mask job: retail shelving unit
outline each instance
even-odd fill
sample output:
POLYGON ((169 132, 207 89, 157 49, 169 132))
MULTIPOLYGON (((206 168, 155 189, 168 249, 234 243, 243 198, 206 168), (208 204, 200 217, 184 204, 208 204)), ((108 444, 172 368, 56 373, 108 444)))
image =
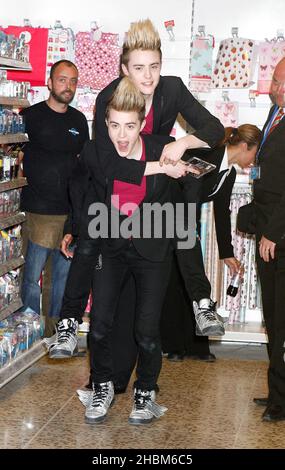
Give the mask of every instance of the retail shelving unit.
MULTIPOLYGON (((38 341, 29 349, 19 355, 2 368, 0 368, 0 388, 36 361, 46 353, 44 346, 42 341, 38 341)), ((20 211, 0 218, 0 230, 20 224, 25 221, 25 213, 20 211)), ((0 57, 0 68, 3 69, 31 70, 31 64, 0 57)), ((24 263, 24 256, 18 256, 0 265, 0 276, 10 271, 21 267, 24 263)), ((27 184, 26 178, 20 177, 10 181, 0 182, 0 193, 23 187, 27 184)), ((22 108, 30 106, 29 102, 25 99, 5 97, 0 97, 0 105, 7 106, 14 108, 22 108)), ((28 138, 25 134, 19 133, 17 134, 6 134, 0 136, 0 145, 27 142, 28 138)), ((22 305, 21 299, 17 297, 8 305, 0 310, 0 321, 6 318, 11 314, 19 309, 22 305)))
POLYGON ((19 61, 19 60, 12 59, 5 57, 1 57, 0 55, 0 69, 13 70, 18 70, 31 71, 32 69, 31 64, 26 62, 19 61))

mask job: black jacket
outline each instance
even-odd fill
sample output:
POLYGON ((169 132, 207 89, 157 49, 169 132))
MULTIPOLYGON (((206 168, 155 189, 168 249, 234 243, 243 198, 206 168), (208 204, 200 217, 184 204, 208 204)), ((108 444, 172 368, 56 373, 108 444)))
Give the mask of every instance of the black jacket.
MULTIPOLYGON (((88 228, 90 223, 95 215, 88 215, 88 212, 90 204, 100 202, 105 204, 110 211, 111 205, 111 198, 113 187, 113 179, 107 178, 101 168, 101 161, 98 156, 95 140, 87 142, 80 156, 77 167, 74 172, 74 176, 71 181, 70 194, 73 209, 72 220, 73 227, 72 231, 75 235, 79 228, 79 236, 83 238, 89 238, 88 228)), ((172 202, 172 179, 163 174, 146 177, 146 195, 142 203, 153 203, 157 202, 162 205, 168 202, 172 202)), ((133 244, 141 256, 152 261, 162 261, 170 249, 171 239, 161 238, 141 238, 133 238, 133 244)), ((147 135, 142 137, 145 143, 146 157, 146 161, 158 161, 164 146, 174 139, 168 136, 157 136, 147 135)), ((129 241, 122 238, 115 239, 108 237, 102 241, 102 251, 109 256, 115 256, 122 250, 128 246, 129 241)), ((117 155, 117 160, 113 163, 119 163, 123 158, 117 155)), ((130 177, 122 177, 121 180, 130 182, 130 177)), ((139 215, 142 225, 142 210, 139 215)), ((163 227, 163 233, 165 233, 165 224, 163 227)), ((121 221, 127 217, 122 216, 121 221)))
MULTIPOLYGON (((193 135, 202 140, 208 143, 210 147, 214 147, 224 136, 224 129, 219 120, 215 117, 196 100, 186 87, 180 77, 170 76, 161 77, 153 98, 153 109, 154 113, 153 134, 165 135, 169 135, 171 131, 179 113, 194 130, 193 135)), ((96 101, 96 109, 94 126, 96 146, 100 152, 100 157, 102 168, 107 177, 114 178, 121 178, 124 174, 126 165, 128 165, 133 184, 139 184, 144 173, 144 166, 142 162, 133 161, 122 159, 119 165, 115 165, 117 174, 114 174, 114 160, 116 156, 113 145, 110 140, 105 122, 105 114, 107 103, 122 78, 118 78, 112 82, 103 90, 99 94, 96 101)))
MULTIPOLYGON (((257 208, 258 224, 264 236, 273 242, 277 243, 285 239, 285 118, 283 118, 276 128, 267 137, 261 148, 259 156, 260 172, 260 179, 254 181, 254 200, 257 208)), ((266 122, 263 129, 264 131, 274 111, 274 105, 270 111, 266 122)))

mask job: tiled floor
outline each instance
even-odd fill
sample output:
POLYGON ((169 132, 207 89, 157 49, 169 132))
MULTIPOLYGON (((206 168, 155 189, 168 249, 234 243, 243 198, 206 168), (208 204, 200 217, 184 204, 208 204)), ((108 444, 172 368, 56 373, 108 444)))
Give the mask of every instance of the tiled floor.
POLYGON ((266 396, 266 351, 264 346, 242 345, 220 345, 216 343, 211 347, 219 359, 214 363, 204 363, 188 359, 180 363, 171 363, 164 357, 162 371, 159 382, 161 389, 157 401, 167 406, 168 410, 164 417, 144 427, 129 426, 127 419, 131 408, 131 386, 126 394, 118 396, 104 424, 93 426, 84 423, 84 409, 77 397, 76 390, 86 383, 88 376, 88 365, 87 358, 78 358, 62 361, 52 361, 45 357, 21 375, 0 390, 0 448, 23 448, 38 449, 65 448, 122 449, 127 448, 144 449, 247 448, 285 448, 285 422, 271 424, 260 421, 262 409, 252 403, 253 396, 266 396))

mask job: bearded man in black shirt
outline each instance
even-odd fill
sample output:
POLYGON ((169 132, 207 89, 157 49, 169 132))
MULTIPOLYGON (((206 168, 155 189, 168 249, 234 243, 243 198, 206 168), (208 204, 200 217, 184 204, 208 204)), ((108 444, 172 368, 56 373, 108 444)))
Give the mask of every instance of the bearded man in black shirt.
POLYGON ((62 60, 57 62, 52 66, 48 82, 49 98, 22 111, 25 118, 26 130, 29 137, 29 143, 24 147, 23 168, 24 174, 27 178, 28 186, 23 188, 21 198, 21 209, 26 212, 28 241, 21 296, 23 303, 22 311, 29 311, 40 312, 40 291, 39 280, 47 259, 51 256, 52 274, 52 281, 48 316, 53 317, 58 317, 60 311, 65 284, 70 265, 70 261, 63 256, 59 249, 63 233, 63 227, 69 211, 68 184, 70 176, 85 142, 89 137, 87 121, 84 115, 77 110, 69 106, 74 97, 78 79, 78 71, 75 64, 67 60, 62 60))

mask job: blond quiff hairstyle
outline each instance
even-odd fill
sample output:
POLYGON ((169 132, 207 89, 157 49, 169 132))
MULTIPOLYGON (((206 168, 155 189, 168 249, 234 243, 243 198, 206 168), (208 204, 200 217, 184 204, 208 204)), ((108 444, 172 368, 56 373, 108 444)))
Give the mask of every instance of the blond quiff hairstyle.
POLYGON ((158 51, 160 55, 160 61, 162 56, 161 49, 161 42, 159 34, 150 19, 140 20, 131 24, 129 31, 127 32, 125 40, 123 46, 121 58, 121 64, 127 66, 129 59, 129 55, 131 51, 138 50, 144 50, 158 51))
POLYGON ((144 121, 145 115, 145 100, 143 96, 133 83, 128 77, 123 77, 110 99, 107 105, 106 110, 106 119, 110 118, 109 117, 110 110, 113 109, 117 111, 130 112, 137 112, 140 122, 144 121))

